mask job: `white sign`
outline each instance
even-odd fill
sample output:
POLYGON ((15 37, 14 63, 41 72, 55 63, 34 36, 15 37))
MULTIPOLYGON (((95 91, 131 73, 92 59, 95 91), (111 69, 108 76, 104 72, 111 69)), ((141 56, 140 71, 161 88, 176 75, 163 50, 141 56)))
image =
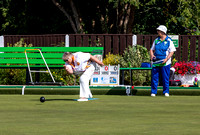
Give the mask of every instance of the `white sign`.
POLYGON ((179 36, 177 35, 168 35, 172 40, 174 44, 174 45, 177 49, 179 47, 178 42, 179 44, 178 39, 179 41, 179 36))
POLYGON ((107 66, 99 67, 101 66, 96 66, 95 71, 91 79, 90 84, 91 85, 119 85, 119 75, 120 71, 119 70, 120 66, 118 65, 105 65, 107 66))

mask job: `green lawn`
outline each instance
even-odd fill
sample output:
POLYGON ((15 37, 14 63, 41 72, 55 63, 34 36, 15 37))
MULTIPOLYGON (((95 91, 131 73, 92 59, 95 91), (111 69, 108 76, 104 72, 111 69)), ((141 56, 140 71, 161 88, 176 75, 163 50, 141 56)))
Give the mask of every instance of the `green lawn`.
POLYGON ((42 104, 39 99, 42 95, 0 95, 0 135, 184 135, 195 135, 200 134, 200 96, 172 96, 168 97, 160 96, 155 97, 145 96, 121 96, 99 95, 93 96, 100 99, 86 102, 79 102, 70 100, 79 97, 76 95, 47 95, 44 97, 48 100, 42 104))

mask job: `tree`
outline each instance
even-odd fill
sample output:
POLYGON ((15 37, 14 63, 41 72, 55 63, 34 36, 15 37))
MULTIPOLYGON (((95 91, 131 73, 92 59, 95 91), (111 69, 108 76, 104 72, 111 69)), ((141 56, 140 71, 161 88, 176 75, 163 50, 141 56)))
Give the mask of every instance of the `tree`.
POLYGON ((0 28, 1 35, 10 34, 23 34, 21 35, 28 34, 56 34, 69 33, 73 33, 72 29, 69 24, 70 24, 68 20, 64 18, 64 15, 60 14, 60 12, 52 3, 52 1, 46 0, 19 0, 21 1, 15 0, 3 0, 1 1, 0 2, 1 6, 0 7, 0 17, 1 21, 0 28))
POLYGON ((102 0, 96 1, 93 2, 89 1, 91 5, 88 5, 84 6, 86 2, 80 4, 80 1, 78 1, 68 0, 68 3, 62 0, 59 2, 55 0, 51 0, 63 13, 69 20, 72 27, 75 33, 82 33, 84 28, 85 32, 88 31, 83 27, 88 27, 85 25, 89 24, 93 29, 97 23, 100 27, 101 28, 103 33, 132 33, 133 24, 134 18, 134 12, 137 4, 138 4, 137 0, 126 0, 128 1, 120 0, 111 0, 107 2, 106 0, 102 0), (86 9, 84 8, 88 6, 92 6, 97 8, 95 9, 92 8, 94 11, 91 12, 89 9, 91 9, 91 8, 87 9, 86 12, 81 11, 86 9), (88 13, 87 11, 90 11, 91 13, 89 13, 90 18, 88 18, 88 13), (89 19, 92 22, 89 22, 83 18, 89 19), (77 8, 78 10, 83 9, 78 12, 77 8))
POLYGON ((189 34, 196 35, 200 35, 200 30, 199 32, 200 26, 200 1, 198 0, 179 0, 179 6, 177 10, 178 13, 179 11, 179 16, 173 17, 173 21, 177 23, 177 22, 181 22, 181 25, 185 28, 188 33, 189 34))
POLYGON ((138 33, 148 34, 152 34, 152 32, 156 33, 155 29, 158 25, 163 24, 167 26, 169 35, 170 34, 183 34, 181 35, 187 34, 198 35, 200 34, 199 29, 200 24, 199 21, 200 21, 199 17, 200 13, 200 8, 199 10, 200 5, 199 0, 176 0, 178 1, 170 0, 152 0, 147 3, 147 2, 148 1, 144 0, 139 2, 141 3, 140 4, 138 9, 136 10, 135 19, 133 31, 137 34, 138 33))
POLYGON ((200 34, 199 30, 200 22, 199 18, 200 10, 200 5, 199 0, 176 0, 178 1, 170 0, 88 0, 84 1, 78 0, 19 0, 0 0, 0 16, 1 22, 0 29, 1 34, 46 34, 79 33, 102 34, 106 33, 119 34, 156 34, 155 28, 162 24, 167 26, 169 34, 192 34, 196 35, 200 34))
POLYGON ((24 26, 23 27, 25 26, 25 21, 24 10, 22 10, 26 8, 25 5, 26 5, 24 0, 20 3, 13 1, 12 3, 12 0, 4 0, 0 2, 1 6, 0 11, 1 9, 1 25, 2 23, 1 27, 1 31, 18 31, 21 27, 20 26, 24 26), (18 27, 18 25, 19 27, 19 29, 15 29, 18 27), (14 8, 15 6, 19 8, 14 8), (20 22, 21 25, 19 26, 19 25, 20 22), (19 19, 20 18, 22 19, 19 19))
POLYGON ((68 19, 69 20, 73 30, 74 30, 75 33, 82 33, 83 31, 81 24, 81 18, 80 18, 75 5, 73 1, 74 0, 68 0, 71 10, 67 10, 67 8, 65 9, 58 1, 54 0, 51 1, 54 3, 55 7, 56 6, 61 10, 68 19), (72 11, 72 15, 68 12, 72 11))

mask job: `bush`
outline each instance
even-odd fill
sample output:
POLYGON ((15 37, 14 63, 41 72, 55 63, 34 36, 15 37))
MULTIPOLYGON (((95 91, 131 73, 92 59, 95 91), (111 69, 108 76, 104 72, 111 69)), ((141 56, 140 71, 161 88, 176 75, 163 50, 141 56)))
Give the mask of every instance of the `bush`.
MULTIPOLYGON (((56 82, 63 82, 65 86, 66 85, 78 85, 79 83, 79 77, 75 76, 76 75, 71 75, 67 74, 67 72, 63 69, 52 69, 51 72, 56 82)), ((52 79, 49 74, 47 75, 43 73, 44 74, 39 75, 41 76, 40 78, 40 82, 52 82, 52 79)))
POLYGON ((0 84, 3 85, 21 85, 26 83, 26 70, 24 69, 0 69, 0 75, 1 73, 0 80, 0 84))
POLYGON ((23 38, 20 39, 20 40, 13 45, 11 44, 7 44, 7 47, 32 47, 32 44, 29 44, 25 43, 25 39, 23 38))
POLYGON ((103 63, 106 65, 110 65, 108 64, 112 65, 116 65, 120 64, 120 60, 122 56, 118 54, 114 55, 115 54, 110 54, 110 51, 108 55, 107 54, 103 61, 103 63))
MULTIPOLYGON (((150 56, 147 49, 146 48, 139 45, 135 46, 130 46, 127 48, 125 50, 122 56, 118 54, 114 55, 115 54, 110 54, 110 53, 104 58, 103 63, 106 65, 116 65, 120 64, 120 67, 125 67, 123 68, 132 67, 140 67, 142 62, 146 62, 150 61, 150 56)), ((143 70, 133 70, 132 72, 132 76, 133 84, 136 85, 150 85, 151 81, 151 71, 143 70)), ((124 73, 125 77, 124 79, 125 85, 129 85, 131 84, 130 80, 130 76, 129 71, 125 71, 124 73)))
MULTIPOLYGON (((144 62, 149 62, 150 60, 150 56, 148 51, 145 47, 139 45, 135 46, 130 46, 124 50, 123 57, 121 57, 120 64, 121 67, 141 67, 141 63, 144 62)), ((151 71, 141 70, 133 70, 132 74, 133 78, 132 77, 133 83, 132 81, 133 85, 150 85, 151 79, 151 71)), ((126 71, 125 74, 125 82, 126 84, 130 84, 129 79, 130 81, 130 76, 128 71, 126 71)))

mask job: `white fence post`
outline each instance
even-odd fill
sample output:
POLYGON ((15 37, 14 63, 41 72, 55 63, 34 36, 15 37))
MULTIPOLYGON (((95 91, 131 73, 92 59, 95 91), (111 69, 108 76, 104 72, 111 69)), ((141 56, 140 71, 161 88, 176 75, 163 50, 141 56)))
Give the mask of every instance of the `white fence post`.
POLYGON ((69 47, 69 35, 66 35, 65 38, 65 47, 69 47))
POLYGON ((0 36, 0 47, 4 47, 4 36, 0 36))
POLYGON ((132 38, 132 45, 135 46, 137 45, 137 35, 133 35, 132 38))

